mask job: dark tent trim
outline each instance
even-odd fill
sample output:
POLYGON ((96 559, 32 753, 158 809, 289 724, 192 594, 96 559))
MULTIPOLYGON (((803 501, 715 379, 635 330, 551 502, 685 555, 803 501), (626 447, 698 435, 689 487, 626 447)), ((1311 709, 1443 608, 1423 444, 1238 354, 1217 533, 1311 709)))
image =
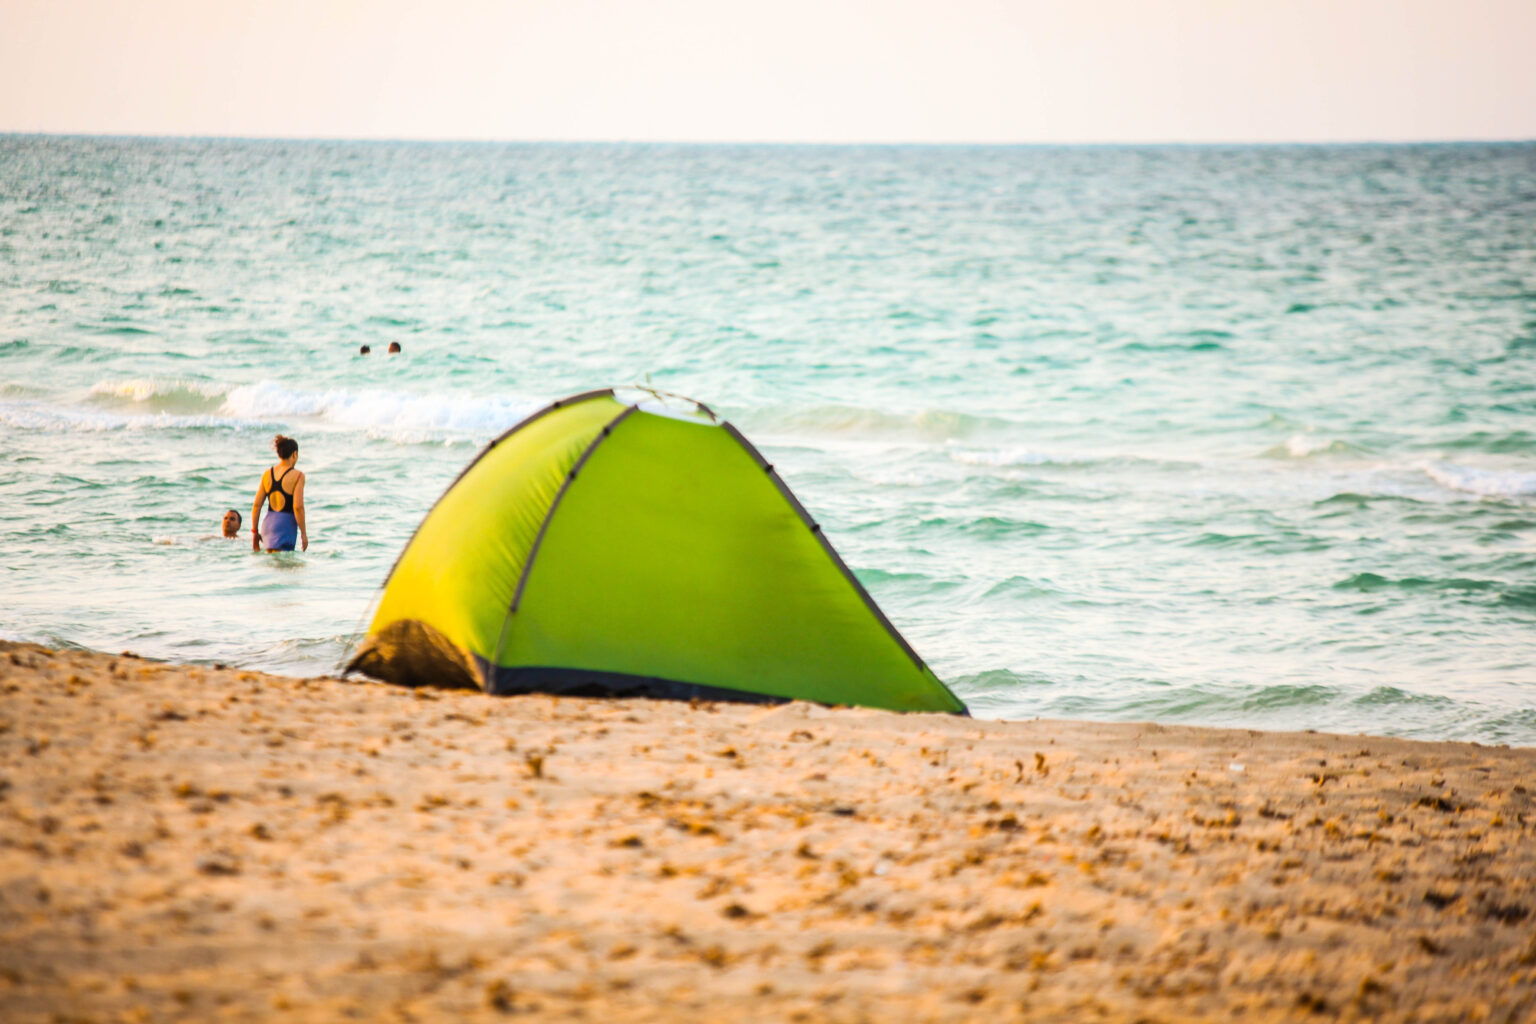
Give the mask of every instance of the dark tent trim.
POLYGON ((673 700, 700 700, 772 705, 790 703, 788 698, 701 684, 614 672, 554 667, 498 666, 476 657, 479 669, 485 681, 485 692, 495 695, 539 693, 559 696, 638 698, 673 700))

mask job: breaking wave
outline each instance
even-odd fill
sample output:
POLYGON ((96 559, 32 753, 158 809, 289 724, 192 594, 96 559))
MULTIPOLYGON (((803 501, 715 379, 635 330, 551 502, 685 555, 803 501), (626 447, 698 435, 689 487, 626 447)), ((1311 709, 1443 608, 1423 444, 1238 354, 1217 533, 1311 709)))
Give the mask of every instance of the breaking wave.
POLYGON ((74 405, 17 396, 18 400, 0 401, 0 424, 13 428, 54 433, 213 428, 263 428, 305 420, 407 442, 456 439, 465 436, 488 438, 504 431, 544 403, 517 397, 469 397, 450 395, 423 395, 387 390, 305 390, 265 380, 224 390, 195 381, 140 378, 99 382, 91 388, 84 404, 74 405))
POLYGON ((179 412, 216 411, 225 394, 225 387, 193 380, 146 377, 121 380, 102 380, 92 386, 90 393, 93 403, 109 407, 124 408, 132 411, 179 412))
POLYGON ((521 398, 471 397, 452 395, 423 395, 378 389, 313 391, 291 388, 270 380, 232 388, 225 397, 220 410, 231 417, 272 421, 304 417, 347 428, 387 432, 453 432, 487 435, 499 434, 538 408, 542 403, 521 398))
POLYGON ((1103 460, 1085 457, 1048 454, 1022 448, 978 449, 968 449, 954 448, 947 455, 954 462, 969 465, 989 467, 1063 466, 1072 467, 1093 465, 1103 460))
POLYGON ((92 433, 131 430, 237 429, 248 425, 228 418, 212 415, 177 415, 169 413, 158 413, 150 415, 130 415, 37 402, 0 402, 0 424, 16 429, 52 433, 92 433))
POLYGON ((1448 463, 1436 463, 1426 467, 1425 472, 1430 478, 1446 488, 1487 497, 1509 497, 1536 495, 1536 472, 1509 470, 1495 470, 1453 465, 1448 463))
POLYGON ((1348 455, 1358 455, 1363 453, 1363 449, 1344 440, 1323 438, 1297 434, 1287 439, 1284 444, 1271 447, 1262 453, 1262 457, 1273 459, 1305 459, 1323 456, 1348 455))
POLYGON ((985 431, 1009 426, 1009 422, 999 418, 940 409, 925 409, 903 412, 861 406, 826 405, 814 407, 758 410, 744 419, 743 425, 754 432, 797 435, 866 437, 929 441, 944 441, 971 436, 985 431))

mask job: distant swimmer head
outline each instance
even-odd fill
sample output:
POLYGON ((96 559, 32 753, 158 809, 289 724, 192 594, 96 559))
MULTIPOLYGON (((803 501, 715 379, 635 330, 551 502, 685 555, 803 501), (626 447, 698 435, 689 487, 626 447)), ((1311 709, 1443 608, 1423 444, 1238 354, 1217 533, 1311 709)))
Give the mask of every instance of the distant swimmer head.
POLYGON ((222 536, 226 538, 236 537, 242 524, 242 515, 238 510, 230 508, 224 513, 222 521, 222 536))
POLYGON ((297 455, 299 446, 295 439, 279 434, 274 437, 273 446, 280 460, 286 461, 297 455))
POLYGON ((400 343, 397 341, 391 341, 387 350, 389 354, 396 354, 401 353, 402 349, 400 343))
POLYGON ((368 355, 371 351, 371 347, 366 344, 362 344, 359 349, 359 355, 368 355))

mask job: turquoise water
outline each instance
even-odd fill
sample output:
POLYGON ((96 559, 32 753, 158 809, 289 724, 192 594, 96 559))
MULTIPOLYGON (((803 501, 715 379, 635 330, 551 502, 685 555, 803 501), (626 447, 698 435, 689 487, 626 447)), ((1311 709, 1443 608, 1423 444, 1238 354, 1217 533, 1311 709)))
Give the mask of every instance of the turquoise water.
POLYGON ((0 136, 0 635, 305 674, 335 667, 413 525, 481 445, 532 409, 573 390, 643 379, 712 404, 764 449, 909 641, 979 714, 1175 721, 1536 743, 1536 145, 1133 148, 786 147, 406 144, 73 139, 0 136), (228 505, 246 510, 277 430, 301 439, 312 542, 307 554, 266 557, 206 537, 228 505))

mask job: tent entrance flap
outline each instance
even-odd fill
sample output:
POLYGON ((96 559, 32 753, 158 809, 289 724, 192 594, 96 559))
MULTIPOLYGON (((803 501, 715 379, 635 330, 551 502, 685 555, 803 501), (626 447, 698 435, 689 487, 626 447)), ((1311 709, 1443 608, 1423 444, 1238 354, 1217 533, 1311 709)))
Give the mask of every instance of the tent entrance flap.
POLYGON ((415 687, 432 685, 452 688, 483 689, 486 677, 473 659, 466 659, 462 650, 427 623, 412 619, 402 619, 393 622, 365 638, 347 667, 347 671, 355 671, 401 685, 415 687))

